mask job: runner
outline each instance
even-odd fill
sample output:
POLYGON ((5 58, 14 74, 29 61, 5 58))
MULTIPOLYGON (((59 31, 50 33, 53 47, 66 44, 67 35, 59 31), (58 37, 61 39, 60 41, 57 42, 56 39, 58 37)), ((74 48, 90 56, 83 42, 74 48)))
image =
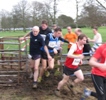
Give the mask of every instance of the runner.
POLYGON ((92 72, 91 70, 92 75, 91 73, 93 83, 96 91, 96 93, 91 91, 92 90, 85 89, 84 93, 84 97, 82 98, 81 100, 84 100, 86 99, 86 96, 87 97, 92 96, 97 97, 97 100, 106 100, 106 43, 104 44, 102 44, 95 52, 93 56, 93 58, 92 56, 89 62, 89 63, 92 68, 92 72), (92 95, 93 94, 95 95, 92 95), (83 99, 84 98, 85 98, 85 99, 83 99))
POLYGON ((40 27, 39 26, 40 32, 38 33, 40 33, 44 40, 45 40, 47 34, 52 33, 52 31, 48 26, 48 22, 45 20, 43 20, 40 27))
POLYGON ((70 75, 74 75, 73 74, 77 77, 71 84, 71 87, 69 88, 73 88, 75 84, 76 84, 84 80, 84 78, 83 74, 81 70, 78 66, 80 65, 78 64, 81 64, 83 57, 84 59, 83 53, 82 55, 84 45, 86 42, 86 36, 83 34, 82 34, 78 36, 78 41, 76 43, 72 44, 72 46, 69 51, 67 55, 67 57, 64 65, 63 74, 63 79, 59 82, 56 90, 55 93, 57 96, 61 96, 60 91, 63 86, 69 81, 70 75))
POLYGON ((41 82, 43 74, 44 74, 44 71, 46 73, 46 77, 48 77, 50 74, 50 69, 51 71, 54 67, 54 52, 56 55, 57 51, 55 48, 56 46, 57 48, 57 44, 59 40, 63 41, 64 42, 69 43, 69 42, 65 40, 62 38, 61 39, 62 32, 61 28, 56 28, 54 31, 54 33, 51 33, 46 36, 45 43, 49 50, 51 57, 52 55, 52 60, 48 62, 48 68, 47 65, 47 56, 43 48, 42 49, 42 66, 40 72, 39 78, 38 81, 41 82))
POLYGON ((50 61, 51 57, 49 54, 48 50, 42 37, 39 33, 39 27, 38 26, 34 26, 32 30, 32 32, 29 32, 31 33, 25 35, 24 37, 20 38, 20 40, 24 40, 28 37, 26 36, 31 36, 27 38, 30 38, 30 50, 31 60, 32 58, 31 63, 31 67, 34 74, 34 77, 33 88, 37 88, 37 82, 39 71, 39 66, 41 55, 41 50, 40 50, 43 45, 45 52, 46 50, 47 57, 50 61))

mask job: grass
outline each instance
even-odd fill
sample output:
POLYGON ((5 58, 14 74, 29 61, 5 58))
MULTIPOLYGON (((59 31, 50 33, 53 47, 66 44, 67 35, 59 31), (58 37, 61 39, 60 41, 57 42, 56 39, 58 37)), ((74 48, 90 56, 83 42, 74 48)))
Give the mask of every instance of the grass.
POLYGON ((20 36, 18 37, 25 35, 26 33, 22 31, 14 31, 16 32, 10 31, 6 31, 4 32, 0 32, 0 37, 5 37, 16 36, 20 36))
MULTIPOLYGON (((94 36, 93 31, 91 28, 81 28, 82 32, 88 36, 89 38, 93 39, 94 36)), ((106 42, 106 27, 100 27, 98 30, 98 31, 102 36, 103 43, 104 42, 106 42)), ((67 49, 67 45, 64 45, 63 48, 63 53, 66 53, 67 52, 66 47, 67 49)), ((67 30, 65 29, 61 30, 63 31, 63 35, 65 35, 67 32, 67 30)), ((74 28, 73 31, 74 33, 74 28)), ((92 45, 92 44, 91 43, 91 45, 92 45)))
MULTIPOLYGON (((15 32, 11 31, 7 31, 5 32, 0 32, 0 37, 11 37, 12 36, 19 37, 17 36, 21 37, 25 35, 25 34, 27 34, 22 31, 17 31, 15 32)), ((94 34, 93 35, 93 30, 90 28, 81 28, 82 32, 88 36, 89 38, 93 38, 94 34)), ((98 33, 101 33, 103 41, 104 42, 106 42, 106 27, 100 27, 98 31, 100 32, 98 33)), ((14 49, 17 47, 13 45, 9 46, 11 45, 6 45, 5 48, 9 48, 7 47, 14 49)), ((67 49, 67 45, 66 45, 64 46, 63 47, 63 52, 66 53, 67 51, 66 47, 67 49)), ((62 31, 64 36, 67 32, 67 31, 68 30, 64 29, 62 31)), ((74 32, 74 29, 73 30, 74 32)), ((13 40, 13 42, 14 42, 14 41, 13 40)), ((23 46, 23 45, 22 44, 22 46, 23 46)))

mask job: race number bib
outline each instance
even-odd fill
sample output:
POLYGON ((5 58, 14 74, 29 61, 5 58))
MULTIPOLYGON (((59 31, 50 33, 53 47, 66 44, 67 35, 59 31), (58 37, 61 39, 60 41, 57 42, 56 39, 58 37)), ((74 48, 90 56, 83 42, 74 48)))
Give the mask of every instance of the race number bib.
POLYGON ((48 45, 49 47, 54 48, 56 47, 56 42, 54 41, 50 41, 48 45))
POLYGON ((79 64, 81 60, 82 59, 74 59, 72 63, 72 65, 76 65, 75 66, 79 65, 79 64))

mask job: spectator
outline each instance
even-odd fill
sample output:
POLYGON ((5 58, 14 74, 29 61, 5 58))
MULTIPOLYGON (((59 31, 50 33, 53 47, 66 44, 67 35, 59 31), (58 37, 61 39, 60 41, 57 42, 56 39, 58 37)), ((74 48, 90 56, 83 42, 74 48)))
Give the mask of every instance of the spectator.
MULTIPOLYGON (((68 40, 70 42, 75 43, 77 39, 77 35, 73 32, 72 33, 72 28, 69 26, 67 27, 68 33, 65 34, 64 39, 68 40)), ((67 50, 68 52, 71 46, 71 44, 68 44, 68 48, 67 50)))
POLYGON ((98 28, 96 27, 93 28, 94 38, 92 39, 88 38, 89 41, 94 43, 94 44, 92 48, 92 49, 93 54, 94 52, 102 43, 102 37, 100 33, 98 32, 98 28))
MULTIPOLYGON (((84 56, 90 56, 91 47, 89 43, 88 39, 87 37, 86 44, 84 44, 84 46, 83 50, 84 56)), ((82 32, 80 28, 76 28, 75 31, 75 32, 78 37, 81 33, 82 35, 82 32)))
POLYGON ((53 33, 54 31, 57 27, 57 25, 55 24, 53 24, 52 31, 53 33))

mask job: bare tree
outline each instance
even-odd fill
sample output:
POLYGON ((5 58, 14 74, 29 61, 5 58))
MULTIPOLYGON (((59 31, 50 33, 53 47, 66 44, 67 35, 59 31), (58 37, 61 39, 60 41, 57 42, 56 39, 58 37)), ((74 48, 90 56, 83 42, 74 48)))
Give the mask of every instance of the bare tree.
POLYGON ((45 2, 45 7, 46 5, 47 12, 49 16, 51 21, 52 21, 53 24, 56 24, 56 18, 57 20, 56 16, 58 11, 57 8, 57 1, 59 0, 50 0, 47 2, 45 2))
MULTIPOLYGON (((95 0, 103 7, 106 11, 106 7, 98 0, 95 0)), ((106 0, 104 1, 106 4, 106 0)))
POLYGON ((104 11, 103 8, 99 7, 96 3, 95 4, 93 0, 88 1, 85 5, 84 3, 84 8, 81 13, 79 22, 84 25, 91 26, 91 27, 97 25, 95 26, 100 26, 106 23, 105 21, 106 17, 105 13, 106 13, 105 9, 104 11))
POLYGON ((27 2, 28 1, 24 0, 21 1, 16 5, 13 7, 13 18, 15 21, 18 20, 18 24, 17 22, 18 26, 22 27, 24 32, 26 32, 26 24, 27 20, 26 20, 28 16, 28 12, 30 7, 27 2))
POLYGON ((0 14, 1 18, 1 28, 5 31, 6 30, 10 30, 12 26, 12 22, 11 15, 8 11, 4 10, 2 10, 0 14))
POLYGON ((48 14, 47 14, 45 6, 45 4, 35 1, 33 2, 32 3, 32 7, 30 16, 31 14, 32 18, 32 24, 34 25, 37 24, 35 25, 40 25, 41 23, 42 18, 43 19, 47 19, 48 14), (45 16, 46 16, 46 17, 45 18, 45 16))
POLYGON ((76 0, 76 27, 78 27, 78 10, 79 12, 78 4, 78 0, 76 0))

